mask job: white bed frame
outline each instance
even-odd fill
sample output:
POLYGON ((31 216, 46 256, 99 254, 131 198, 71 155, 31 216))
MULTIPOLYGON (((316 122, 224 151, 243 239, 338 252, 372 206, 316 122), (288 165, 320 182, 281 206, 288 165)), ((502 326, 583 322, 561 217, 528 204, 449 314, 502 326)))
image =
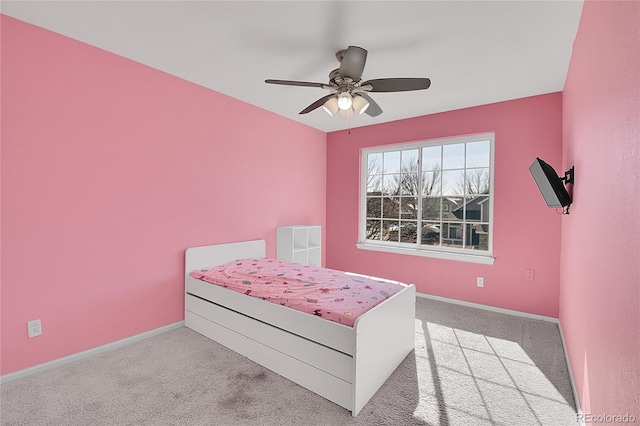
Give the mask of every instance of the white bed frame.
POLYGON ((351 411, 354 418, 414 347, 415 319, 415 285, 410 285, 359 317, 352 328, 347 326, 276 304, 271 303, 195 279, 187 275, 193 270, 213 267, 236 259, 265 257, 265 242, 261 240, 190 248, 186 250, 185 272, 185 325, 190 328, 339 405, 351 411))

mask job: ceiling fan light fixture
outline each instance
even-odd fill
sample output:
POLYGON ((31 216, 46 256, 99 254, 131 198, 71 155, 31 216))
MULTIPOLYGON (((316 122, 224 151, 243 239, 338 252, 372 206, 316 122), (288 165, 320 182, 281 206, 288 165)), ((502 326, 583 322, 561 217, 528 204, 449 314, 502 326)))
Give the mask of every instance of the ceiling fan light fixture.
POLYGON ((366 111, 370 104, 369 103, 364 97, 356 95, 353 99, 352 105, 354 110, 360 114, 364 113, 366 111))
POLYGON ((352 117, 354 110, 351 108, 350 108, 346 110, 342 110, 342 108, 339 112, 340 117, 344 119, 349 119, 352 117))
POLYGON ((337 97, 333 97, 329 99, 328 99, 322 106, 325 112, 331 116, 334 116, 338 111, 339 110, 338 101, 337 97))
POLYGON ((350 93, 346 92, 341 92, 337 99, 338 106, 340 110, 345 111, 351 110, 353 102, 353 98, 350 93))
POLYGON ((377 102, 366 93, 373 92, 404 92, 429 89, 432 81, 428 78, 380 78, 363 81, 362 77, 367 57, 367 51, 361 47, 350 46, 346 49, 341 50, 336 53, 336 58, 340 64, 339 68, 335 69, 329 73, 329 79, 328 83, 288 80, 267 79, 264 83, 280 85, 321 88, 331 92, 320 98, 299 112, 301 116, 322 107, 331 117, 338 114, 343 118, 350 118, 355 111, 359 114, 365 113, 372 117, 377 117, 383 112, 377 102))

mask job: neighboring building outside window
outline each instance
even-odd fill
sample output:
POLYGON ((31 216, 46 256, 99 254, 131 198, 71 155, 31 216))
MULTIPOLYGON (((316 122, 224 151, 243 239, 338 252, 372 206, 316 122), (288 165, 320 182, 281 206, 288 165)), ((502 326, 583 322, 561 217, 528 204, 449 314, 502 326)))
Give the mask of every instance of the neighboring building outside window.
POLYGON ((359 248, 472 261, 482 263, 493 263, 492 252, 492 230, 494 133, 370 148, 362 150, 361 204, 359 248))

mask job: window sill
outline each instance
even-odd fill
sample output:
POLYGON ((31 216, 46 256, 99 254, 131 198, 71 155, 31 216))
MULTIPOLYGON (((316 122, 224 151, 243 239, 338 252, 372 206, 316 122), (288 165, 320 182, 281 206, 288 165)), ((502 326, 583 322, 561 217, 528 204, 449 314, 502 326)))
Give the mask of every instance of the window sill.
POLYGON ((450 260, 483 264, 490 265, 494 264, 495 258, 489 255, 482 255, 455 253, 443 251, 427 250, 408 248, 404 248, 380 245, 362 242, 358 242, 356 245, 358 249, 386 252, 392 253, 427 257, 450 260))

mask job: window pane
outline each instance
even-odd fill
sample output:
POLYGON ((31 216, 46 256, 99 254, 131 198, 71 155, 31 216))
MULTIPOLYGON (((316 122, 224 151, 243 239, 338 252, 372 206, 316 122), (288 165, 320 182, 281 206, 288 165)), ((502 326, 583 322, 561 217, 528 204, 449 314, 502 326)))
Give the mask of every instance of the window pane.
POLYGON ((480 168, 476 169, 467 169, 465 176, 465 195, 489 194, 489 168, 480 168))
POLYGON ((381 232, 382 220, 366 220, 366 239, 377 240, 381 240, 381 232))
POLYGON ((424 172, 422 175, 422 195, 428 196, 429 195, 440 195, 441 187, 441 180, 442 172, 438 170, 433 172, 424 172))
POLYGON ((466 224, 466 231, 465 248, 477 250, 488 251, 488 238, 489 224, 466 224))
POLYGON ((418 185, 419 173, 403 173, 400 177, 400 183, 399 181, 400 190, 400 194, 405 195, 418 195, 418 185))
POLYGON ((382 187, 382 175, 367 175, 367 195, 380 195, 382 187))
MULTIPOLYGON (((466 221, 477 222, 489 222, 489 216, 488 197, 484 196, 478 197, 467 197, 465 203, 464 208, 464 212, 466 221)), ((462 215, 459 217, 462 218, 462 215)))
POLYGON ((489 197, 483 197, 467 197, 464 209, 465 210, 466 220, 472 222, 489 222, 489 197))
POLYGON ((367 159, 367 175, 376 174, 382 174, 382 153, 376 153, 374 154, 368 154, 367 159))
POLYGON ((367 218, 381 218, 382 210, 382 198, 378 197, 367 197, 367 209, 366 214, 367 218))
POLYGON ((400 242, 409 243, 417 243, 417 223, 414 221, 402 221, 400 224, 400 242))
POLYGON ((448 221, 456 221, 462 218, 463 197, 443 197, 442 202, 442 216, 443 220, 448 221))
POLYGON ((441 202, 441 197, 427 197, 422 199, 422 219, 433 220, 440 220, 441 202))
POLYGON ((467 143, 466 162, 466 168, 485 167, 490 167, 490 141, 481 141, 477 142, 467 143))
POLYGON ((463 241, 463 226, 462 221, 458 223, 443 223, 442 228, 442 245, 452 247, 462 247, 463 241))
POLYGON ((411 197, 402 197, 400 200, 400 219, 417 219, 418 211, 417 198, 411 197))
POLYGON ((418 163, 419 149, 414 149, 412 150, 408 150, 402 151, 402 172, 414 172, 418 171, 418 163))
POLYGON ((399 219, 400 215, 399 205, 400 201, 400 197, 384 197, 382 200, 382 217, 392 219, 399 219))
POLYGON ((384 152, 383 157, 384 173, 398 173, 401 171, 400 156, 400 151, 395 151, 391 152, 384 152))
POLYGON ((382 227, 382 241, 399 241, 399 221, 384 220, 382 227))
POLYGON ((465 144, 452 144, 443 146, 443 169, 453 169, 464 168, 465 164, 465 144))
POLYGON ((433 146, 431 147, 424 147, 422 150, 422 170, 425 171, 441 169, 441 146, 433 146))
POLYGON ((421 244, 426 245, 440 245, 440 226, 439 222, 422 222, 421 237, 421 244))
POLYGON ((383 193, 389 195, 397 195, 400 191, 399 186, 401 181, 400 174, 391 174, 389 175, 383 175, 383 193))
POLYGON ((463 195, 465 178, 464 177, 464 170, 456 170, 454 171, 446 171, 442 172, 442 196, 448 196, 463 195))

